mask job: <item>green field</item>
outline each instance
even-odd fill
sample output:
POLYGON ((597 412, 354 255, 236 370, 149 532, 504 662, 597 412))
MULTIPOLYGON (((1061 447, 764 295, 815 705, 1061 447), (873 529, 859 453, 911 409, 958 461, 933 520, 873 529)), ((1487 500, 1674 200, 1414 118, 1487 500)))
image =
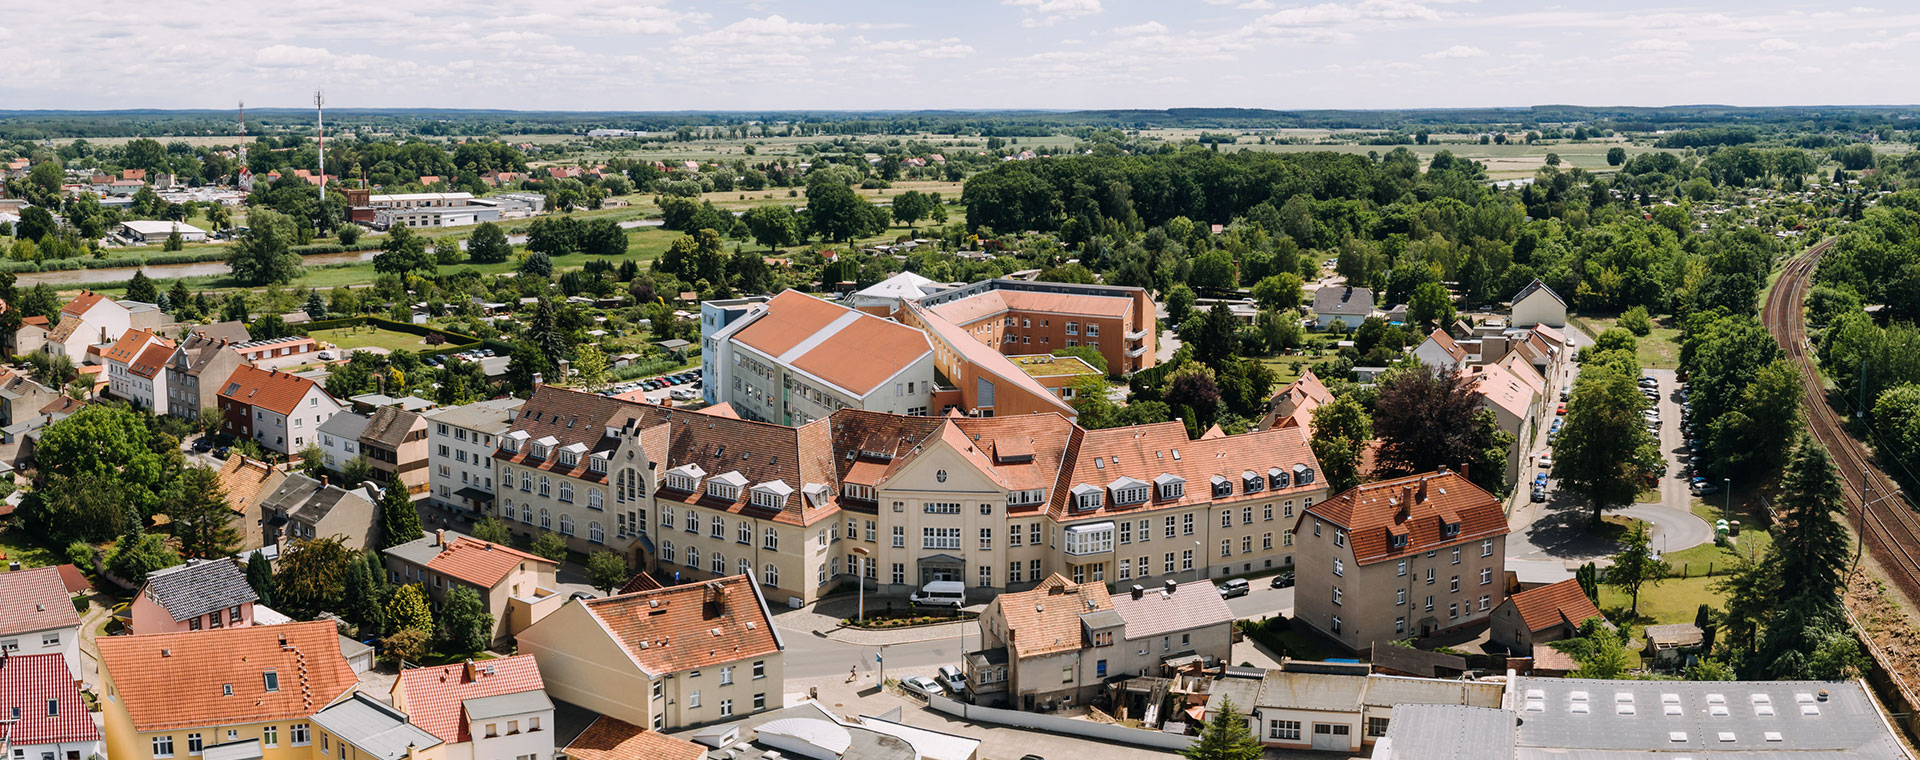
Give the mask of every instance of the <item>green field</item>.
MULTIPOLYGON (((1649 335, 1637 337, 1637 358, 1640 365, 1648 369, 1679 369, 1681 331, 1676 328, 1662 326, 1663 319, 1656 319, 1654 328, 1649 335)), ((1615 326, 1619 320, 1614 317, 1574 316, 1570 319, 1591 337, 1615 326)))
POLYGON ((312 331, 309 335, 317 342, 330 343, 348 351, 358 348, 380 348, 390 351, 404 349, 417 352, 437 347, 428 345, 423 336, 386 329, 370 324, 312 331))

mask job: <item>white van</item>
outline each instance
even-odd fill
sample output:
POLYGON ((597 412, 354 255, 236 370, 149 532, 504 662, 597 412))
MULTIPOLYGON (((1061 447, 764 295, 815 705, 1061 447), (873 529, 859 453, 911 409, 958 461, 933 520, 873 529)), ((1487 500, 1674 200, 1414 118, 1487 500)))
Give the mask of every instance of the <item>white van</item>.
POLYGON ((916 604, 935 606, 950 606, 957 609, 966 606, 964 582, 956 581, 933 581, 928 583, 920 590, 909 595, 910 601, 916 604))

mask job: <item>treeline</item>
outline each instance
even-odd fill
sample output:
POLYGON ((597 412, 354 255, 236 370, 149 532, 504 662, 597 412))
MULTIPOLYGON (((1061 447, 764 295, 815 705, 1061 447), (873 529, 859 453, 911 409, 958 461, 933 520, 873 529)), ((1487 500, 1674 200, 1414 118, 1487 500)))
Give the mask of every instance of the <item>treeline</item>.
POLYGON ((1835 396, 1851 417, 1864 413, 1884 469, 1911 488, 1920 486, 1920 379, 1920 289, 1920 191, 1906 190, 1884 197, 1843 233, 1822 259, 1805 306, 1810 329, 1817 331, 1820 362, 1839 389, 1835 396), (1876 313, 1869 314, 1864 306, 1877 305, 1876 313))

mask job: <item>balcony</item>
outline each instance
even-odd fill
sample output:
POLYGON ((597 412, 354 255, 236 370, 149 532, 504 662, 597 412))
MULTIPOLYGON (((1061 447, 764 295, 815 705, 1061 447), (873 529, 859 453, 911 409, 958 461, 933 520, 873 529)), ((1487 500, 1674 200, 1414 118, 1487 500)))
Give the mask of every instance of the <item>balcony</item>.
POLYGON ((1149 329, 1141 329, 1141 330, 1126 333, 1125 337, 1128 342, 1140 341, 1149 335, 1149 329))
POLYGON ((1147 350, 1146 346, 1142 345, 1137 347, 1129 349, 1126 353, 1127 358, 1137 358, 1143 355, 1147 350))

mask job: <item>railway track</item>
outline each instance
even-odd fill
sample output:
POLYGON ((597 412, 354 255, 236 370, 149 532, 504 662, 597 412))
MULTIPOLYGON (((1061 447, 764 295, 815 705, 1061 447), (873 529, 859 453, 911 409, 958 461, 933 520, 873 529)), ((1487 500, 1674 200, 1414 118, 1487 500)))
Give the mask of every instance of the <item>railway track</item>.
POLYGON ((1920 516, 1896 497, 1900 487, 1874 465, 1868 448, 1847 432, 1842 413, 1835 409, 1821 383, 1807 336, 1801 307, 1819 259, 1834 243, 1832 239, 1813 246, 1790 260, 1769 294, 1762 311, 1763 322, 1782 347, 1787 357, 1798 366, 1804 385, 1809 430, 1826 447, 1842 480, 1846 505, 1862 542, 1910 604, 1920 603, 1920 516))

